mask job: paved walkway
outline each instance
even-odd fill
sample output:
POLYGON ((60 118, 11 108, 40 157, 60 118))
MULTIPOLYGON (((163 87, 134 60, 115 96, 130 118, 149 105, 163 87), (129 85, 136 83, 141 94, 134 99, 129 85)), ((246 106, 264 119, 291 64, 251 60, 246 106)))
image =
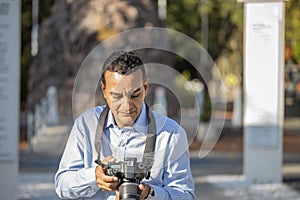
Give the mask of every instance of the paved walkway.
MULTIPOLYGON (((282 168, 285 175, 289 174, 291 179, 296 174, 297 179, 294 186, 292 182, 275 184, 259 184, 251 185, 247 184, 242 175, 242 155, 239 153, 210 153, 207 157, 200 159, 197 151, 191 151, 191 166, 195 181, 197 199, 206 200, 287 200, 300 200, 300 193, 295 189, 300 189, 299 183, 300 179, 300 156, 295 154, 291 155, 285 155, 285 160, 290 161, 282 168)), ((48 128, 34 138, 32 144, 32 149, 28 152, 22 152, 20 155, 20 167, 18 191, 18 199, 23 200, 27 199, 36 200, 53 200, 58 199, 54 191, 53 178, 58 165, 59 160, 67 139, 69 133, 70 127, 65 125, 48 128)), ((298 125, 294 120, 293 125, 298 125)))
MULTIPOLYGON (((284 183, 272 184, 261 184, 251 185, 247 184, 240 172, 242 167, 241 158, 239 154, 223 154, 214 153, 203 159, 200 159, 196 156, 198 152, 191 152, 191 164, 195 182, 197 199, 202 200, 272 200, 300 200, 300 193, 291 186, 291 184, 284 183), (216 175, 211 173, 216 172, 216 175)), ((19 176, 18 195, 18 199, 23 200, 53 200, 58 199, 54 191, 54 181, 55 165, 50 165, 49 173, 45 169, 40 172, 31 172, 27 170, 20 172, 19 176)), ((300 185, 298 181, 298 188, 300 185)))
POLYGON ((19 200, 54 200, 59 199, 54 190, 54 173, 52 172, 38 172, 40 173, 32 172, 21 172, 19 175, 19 180, 18 191, 17 196, 19 200))

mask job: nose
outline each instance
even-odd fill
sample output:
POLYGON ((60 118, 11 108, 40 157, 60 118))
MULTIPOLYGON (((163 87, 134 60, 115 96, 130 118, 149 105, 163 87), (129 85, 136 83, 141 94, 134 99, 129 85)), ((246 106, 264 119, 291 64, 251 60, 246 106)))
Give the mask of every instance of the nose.
POLYGON ((130 97, 124 97, 123 99, 122 106, 125 111, 129 111, 130 109, 130 97))

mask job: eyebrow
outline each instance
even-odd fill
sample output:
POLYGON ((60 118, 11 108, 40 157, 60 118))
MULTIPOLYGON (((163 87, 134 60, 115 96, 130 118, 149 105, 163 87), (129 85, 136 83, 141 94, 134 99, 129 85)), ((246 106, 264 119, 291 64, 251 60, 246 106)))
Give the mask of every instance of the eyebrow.
POLYGON ((141 89, 141 87, 140 87, 136 89, 135 89, 132 94, 133 94, 140 91, 141 89))
MULTIPOLYGON (((115 96, 122 95, 124 94, 120 93, 119 93, 112 91, 109 93, 112 95, 117 95, 115 96)), ((140 91, 141 91, 141 87, 137 88, 130 94, 134 94, 140 91)))

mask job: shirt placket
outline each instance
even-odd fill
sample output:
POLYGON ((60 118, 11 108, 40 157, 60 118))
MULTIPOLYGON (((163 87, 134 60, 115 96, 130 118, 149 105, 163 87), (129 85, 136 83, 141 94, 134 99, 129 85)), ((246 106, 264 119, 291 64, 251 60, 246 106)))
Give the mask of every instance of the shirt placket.
POLYGON ((120 147, 122 150, 122 157, 123 155, 122 159, 124 160, 125 159, 127 155, 128 141, 130 134, 131 133, 130 130, 125 128, 126 129, 122 129, 121 136, 122 139, 120 143, 120 147))
POLYGON ((126 146, 128 138, 128 131, 125 130, 121 128, 117 127, 115 127, 115 136, 116 136, 112 142, 115 143, 116 146, 115 153, 117 161, 123 161, 126 155, 126 150, 127 146, 126 146))

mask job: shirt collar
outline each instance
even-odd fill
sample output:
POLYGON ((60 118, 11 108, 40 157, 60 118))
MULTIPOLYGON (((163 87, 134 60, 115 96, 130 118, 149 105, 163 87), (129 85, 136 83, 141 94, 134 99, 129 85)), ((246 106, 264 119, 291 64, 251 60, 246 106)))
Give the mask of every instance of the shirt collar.
MULTIPOLYGON (((141 112, 136 121, 134 124, 133 128, 137 130, 137 131, 141 133, 146 134, 147 128, 147 115, 146 106, 144 102, 142 108, 141 112)), ((110 109, 109 111, 106 122, 105 128, 107 128, 111 126, 118 126, 115 123, 115 121, 112 113, 110 109)))
POLYGON ((107 116, 105 128, 107 128, 111 126, 115 126, 116 125, 111 111, 110 109, 109 112, 107 116))
POLYGON ((147 128, 147 114, 146 107, 145 103, 143 103, 142 110, 134 125, 134 127, 137 131, 141 133, 146 134, 147 128))

